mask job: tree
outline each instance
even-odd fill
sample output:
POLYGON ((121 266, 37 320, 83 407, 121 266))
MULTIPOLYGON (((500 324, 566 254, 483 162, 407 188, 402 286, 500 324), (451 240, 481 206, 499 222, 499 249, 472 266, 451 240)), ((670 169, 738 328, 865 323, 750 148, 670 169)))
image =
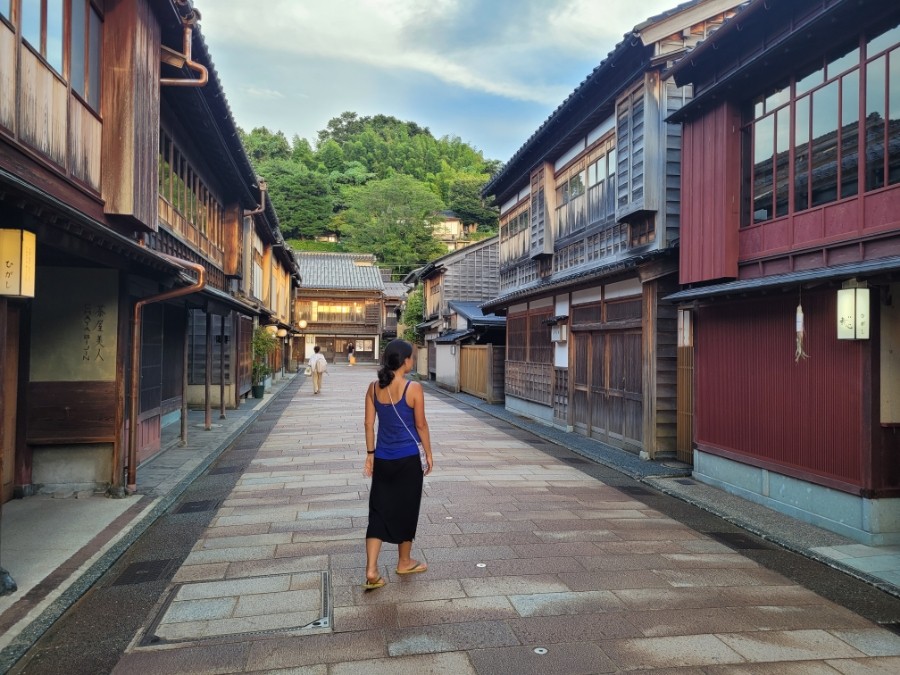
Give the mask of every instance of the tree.
POLYGON ((270 198, 277 213, 282 231, 286 237, 314 238, 329 233, 334 206, 333 191, 328 177, 308 170, 304 165, 287 159, 265 160, 258 165, 258 172, 268 181, 270 198))
POLYGON ((319 146, 315 155, 323 173, 341 172, 345 169, 345 161, 344 152, 341 146, 333 140, 329 139, 319 146))
POLYGON ((288 159, 291 154, 291 146, 283 132, 279 131, 273 133, 265 127, 256 127, 248 135, 238 128, 238 131, 251 162, 256 165, 263 161, 274 159, 288 159))
POLYGON ((493 206, 493 199, 487 203, 481 196, 481 192, 487 181, 487 176, 461 173, 449 183, 447 206, 458 215, 464 223, 477 223, 479 230, 494 232, 498 229, 499 215, 498 209, 493 206))
POLYGON ((421 344, 423 335, 415 327, 424 321, 425 304, 424 297, 424 288, 421 284, 416 286, 407 296, 401 322, 405 327, 402 339, 406 340, 414 344, 421 344))
POLYGON ((362 186, 349 188, 346 193, 347 209, 344 213, 346 239, 344 243, 348 250, 375 254, 379 261, 392 267, 409 270, 419 266, 444 252, 443 246, 432 236, 432 227, 438 218, 437 213, 443 210, 443 203, 427 185, 408 176, 399 174, 385 179, 372 181, 362 186))

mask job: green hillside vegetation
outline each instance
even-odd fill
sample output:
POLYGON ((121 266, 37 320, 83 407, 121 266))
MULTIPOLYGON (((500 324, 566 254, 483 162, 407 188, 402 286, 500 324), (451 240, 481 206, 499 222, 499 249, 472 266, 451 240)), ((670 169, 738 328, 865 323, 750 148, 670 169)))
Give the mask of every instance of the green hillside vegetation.
POLYGON ((389 116, 359 117, 356 113, 346 112, 328 122, 326 128, 318 132, 315 147, 297 135, 290 142, 282 132, 260 127, 240 134, 256 172, 268 181, 270 198, 277 211, 284 236, 295 250, 334 251, 375 253, 380 263, 401 275, 447 252, 430 234, 438 212, 451 209, 466 223, 478 223, 477 239, 497 233, 498 208, 481 200, 481 189, 500 166, 498 161, 485 159, 482 153, 456 137, 435 138, 427 128, 389 116))

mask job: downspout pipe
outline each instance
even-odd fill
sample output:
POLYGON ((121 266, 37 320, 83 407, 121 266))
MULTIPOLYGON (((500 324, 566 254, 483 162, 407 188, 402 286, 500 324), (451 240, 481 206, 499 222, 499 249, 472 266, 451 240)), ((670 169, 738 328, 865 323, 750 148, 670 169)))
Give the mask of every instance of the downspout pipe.
POLYGON ((141 344, 142 310, 144 306, 192 294, 202 290, 206 284, 206 269, 200 264, 174 257, 163 253, 155 252, 155 254, 187 270, 194 270, 198 277, 194 284, 175 289, 139 300, 134 304, 132 331, 130 385, 129 435, 126 491, 132 495, 136 490, 137 446, 137 427, 139 388, 139 378, 141 358, 141 344))
POLYGON ((179 53, 170 48, 163 45, 161 49, 161 60, 165 63, 181 68, 185 67, 199 74, 199 78, 195 79, 187 78, 160 78, 159 82, 161 86, 194 87, 204 87, 208 81, 208 71, 206 67, 199 63, 192 60, 192 42, 193 26, 200 18, 199 12, 194 8, 189 15, 182 17, 183 29, 183 52, 179 53))
POLYGON ((244 216, 252 216, 261 214, 265 211, 267 187, 267 182, 261 178, 257 178, 258 185, 260 192, 260 205, 255 210, 245 210, 243 213, 244 216))

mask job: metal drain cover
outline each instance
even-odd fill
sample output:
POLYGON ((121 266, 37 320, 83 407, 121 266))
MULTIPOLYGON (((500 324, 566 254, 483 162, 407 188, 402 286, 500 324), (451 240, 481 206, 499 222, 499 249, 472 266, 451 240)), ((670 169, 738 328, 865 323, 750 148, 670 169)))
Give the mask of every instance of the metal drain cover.
POLYGON ((184 502, 174 513, 196 513, 213 510, 219 504, 218 500, 207 500, 203 501, 184 502))
POLYGON ((290 632, 303 635, 331 632, 333 609, 329 571, 314 571, 179 584, 174 586, 141 641, 142 646, 189 642, 233 636, 261 635, 290 632))
POLYGON ((115 586, 123 585, 138 584, 157 580, 164 576, 174 561, 174 559, 165 559, 163 560, 158 560, 139 562, 130 564, 116 580, 112 585, 115 586))
POLYGON ((571 464, 576 465, 581 465, 590 464, 591 462, 583 458, 577 457, 560 457, 561 461, 571 464))
POLYGON ((242 465, 240 466, 233 466, 219 467, 212 469, 208 471, 208 475, 214 475, 231 474, 241 472, 247 467, 242 465))
POLYGON ((707 532, 706 534, 712 538, 736 550, 767 549, 772 549, 772 546, 763 541, 745 534, 737 532, 707 532))
POLYGON ((634 496, 649 496, 653 494, 649 489, 638 486, 616 486, 617 489, 627 494, 634 496))
POLYGON ((683 478, 679 479, 674 479, 674 482, 684 485, 695 485, 696 481, 693 480, 688 478, 683 478))

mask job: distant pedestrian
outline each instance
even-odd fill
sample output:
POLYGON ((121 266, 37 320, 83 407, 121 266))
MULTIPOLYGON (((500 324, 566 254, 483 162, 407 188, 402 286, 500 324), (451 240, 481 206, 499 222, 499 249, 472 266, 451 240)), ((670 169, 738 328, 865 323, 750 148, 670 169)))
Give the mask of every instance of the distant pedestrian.
POLYGON ((323 376, 327 371, 327 361, 324 356, 320 352, 320 348, 317 344, 314 348, 314 353, 310 358, 308 362, 311 368, 312 381, 314 394, 319 394, 321 390, 323 376))
POLYGON ((350 366, 355 365, 356 361, 355 352, 355 348, 352 343, 348 343, 347 350, 348 362, 350 366))
POLYGON ((422 494, 423 476, 431 473, 433 462, 429 429, 425 414, 423 388, 419 383, 407 381, 405 376, 414 368, 413 346, 405 341, 396 338, 388 344, 383 355, 382 367, 378 371, 378 381, 370 384, 365 395, 365 436, 367 451, 363 474, 372 479, 369 501, 369 517, 366 535, 366 575, 364 588, 370 590, 385 586, 385 578, 379 573, 378 560, 383 541, 397 545, 399 555, 396 573, 402 575, 427 571, 427 564, 411 559, 412 544, 416 533, 422 494), (375 433, 376 418, 378 422, 377 443, 375 433))

